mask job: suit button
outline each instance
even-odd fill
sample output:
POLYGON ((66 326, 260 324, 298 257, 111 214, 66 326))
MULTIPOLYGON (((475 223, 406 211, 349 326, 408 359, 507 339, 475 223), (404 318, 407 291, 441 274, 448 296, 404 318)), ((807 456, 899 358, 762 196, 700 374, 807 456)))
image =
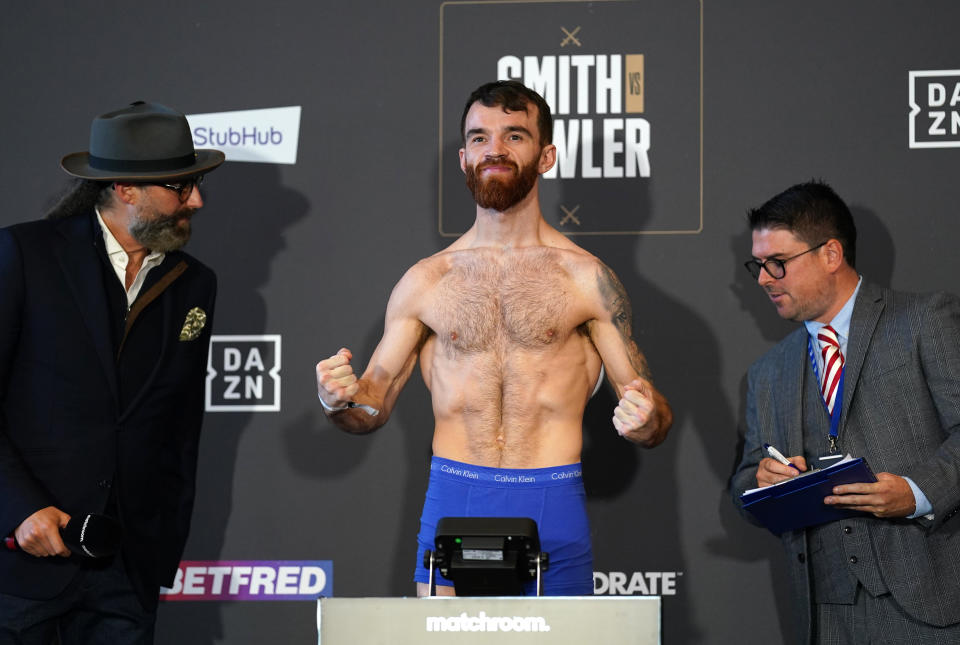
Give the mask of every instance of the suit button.
POLYGON ((804 553, 800 553, 797 555, 799 563, 805 563, 805 555, 804 553))
POLYGON ((849 561, 852 564, 856 564, 858 561, 857 557, 855 556, 850 556, 849 561))
POLYGON ((99 481, 98 482, 98 486, 102 488, 110 488, 112 483, 108 480, 104 479, 99 481))
POLYGON ((845 534, 849 534, 853 531, 852 527, 848 526, 844 526, 846 527, 843 527, 843 531, 845 534))

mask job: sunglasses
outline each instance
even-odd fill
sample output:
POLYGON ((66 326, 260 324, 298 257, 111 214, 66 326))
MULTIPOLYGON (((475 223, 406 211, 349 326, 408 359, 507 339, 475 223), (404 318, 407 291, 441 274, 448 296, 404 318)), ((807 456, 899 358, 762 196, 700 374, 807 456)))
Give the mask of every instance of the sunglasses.
POLYGON ((180 203, 186 202, 189 198, 195 186, 198 190, 204 179, 204 175, 200 174, 183 180, 179 182, 171 183, 156 183, 152 184, 177 193, 180 203))

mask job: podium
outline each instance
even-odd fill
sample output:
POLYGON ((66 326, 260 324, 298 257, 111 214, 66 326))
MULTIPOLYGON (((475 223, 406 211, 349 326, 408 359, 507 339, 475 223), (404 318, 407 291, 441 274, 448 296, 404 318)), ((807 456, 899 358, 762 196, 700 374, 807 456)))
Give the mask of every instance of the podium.
POLYGON ((514 597, 344 598, 320 598, 317 607, 318 645, 421 645, 454 643, 468 645, 530 643, 564 645, 582 645, 590 643, 612 643, 638 645, 656 645, 660 643, 661 627, 661 598, 656 596, 584 597, 553 596, 549 597, 522 596, 514 597))

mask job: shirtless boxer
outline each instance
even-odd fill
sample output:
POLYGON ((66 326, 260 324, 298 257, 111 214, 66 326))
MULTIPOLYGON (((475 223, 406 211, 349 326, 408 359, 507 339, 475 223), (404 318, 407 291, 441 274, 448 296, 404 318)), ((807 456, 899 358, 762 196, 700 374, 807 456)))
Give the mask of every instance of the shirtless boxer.
MULTIPOLYGON (((395 286, 387 305, 384 334, 359 380, 351 366, 352 352, 345 348, 316 366, 319 396, 327 415, 339 428, 352 433, 368 433, 384 425, 419 356, 423 379, 431 393, 435 422, 430 482, 421 520, 416 577, 419 595, 427 595, 427 572, 422 563, 424 549, 432 549, 437 519, 447 516, 524 516, 536 520, 543 550, 550 554, 550 566, 542 581, 546 595, 592 595, 592 556, 580 467, 583 412, 603 369, 620 399, 612 423, 620 436, 649 448, 663 442, 673 420, 669 404, 653 385, 647 363, 631 337, 631 307, 622 284, 608 267, 549 225, 540 214, 538 176, 552 168, 556 158, 549 107, 538 94, 513 81, 481 85, 467 101, 461 123, 460 164, 477 204, 475 225, 452 245, 412 266, 395 286)), ((439 578, 438 593, 452 594, 452 582, 439 578)))

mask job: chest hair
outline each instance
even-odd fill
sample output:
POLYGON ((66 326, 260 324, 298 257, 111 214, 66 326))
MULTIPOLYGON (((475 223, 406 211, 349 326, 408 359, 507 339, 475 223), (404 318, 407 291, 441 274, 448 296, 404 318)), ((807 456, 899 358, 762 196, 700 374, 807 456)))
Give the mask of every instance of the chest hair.
POLYGON ((503 351, 512 347, 534 350, 556 343, 570 331, 566 316, 570 299, 570 277, 552 249, 523 249, 506 252, 472 252, 460 254, 439 284, 437 291, 437 335, 442 347, 452 354, 503 351))

